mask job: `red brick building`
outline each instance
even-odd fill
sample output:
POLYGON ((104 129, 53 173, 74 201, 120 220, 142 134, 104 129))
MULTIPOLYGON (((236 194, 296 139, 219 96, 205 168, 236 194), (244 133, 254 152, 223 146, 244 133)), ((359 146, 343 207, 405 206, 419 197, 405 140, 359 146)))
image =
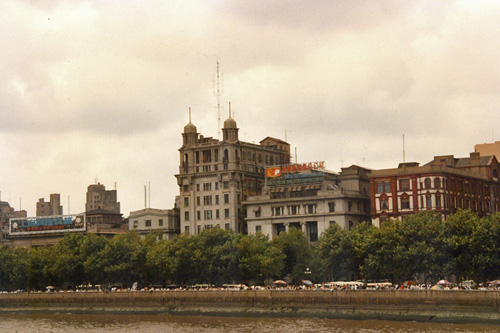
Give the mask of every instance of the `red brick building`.
POLYGON ((417 163, 402 163, 394 169, 373 170, 370 176, 370 187, 372 223, 378 226, 384 221, 390 218, 401 218, 402 216, 425 210, 432 210, 440 212, 443 216, 453 213, 459 208, 464 209, 471 209, 482 215, 488 215, 500 211, 500 184, 498 176, 500 172, 500 166, 495 156, 482 156, 478 153, 471 153, 469 158, 456 158, 452 155, 436 156, 433 161, 421 166, 417 163))

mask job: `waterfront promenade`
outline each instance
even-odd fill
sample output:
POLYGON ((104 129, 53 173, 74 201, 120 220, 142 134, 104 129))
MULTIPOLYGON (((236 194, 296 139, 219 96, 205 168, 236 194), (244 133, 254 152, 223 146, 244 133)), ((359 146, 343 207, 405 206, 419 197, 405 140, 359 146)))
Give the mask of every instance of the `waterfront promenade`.
POLYGON ((223 290, 176 290, 174 291, 133 291, 111 292, 64 292, 42 293, 10 293, 0 294, 0 312, 41 312, 62 311, 78 313, 96 312, 101 313, 133 312, 142 313, 164 313, 251 316, 294 316, 355 319, 411 320, 437 322, 487 322, 500 324, 500 314, 499 310, 500 292, 495 291, 465 290, 251 290, 245 291, 223 290))

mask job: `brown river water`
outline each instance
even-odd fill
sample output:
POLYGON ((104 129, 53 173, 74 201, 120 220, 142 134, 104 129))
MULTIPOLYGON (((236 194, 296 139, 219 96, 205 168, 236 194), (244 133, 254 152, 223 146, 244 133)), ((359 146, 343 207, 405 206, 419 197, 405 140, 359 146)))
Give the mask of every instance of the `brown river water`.
POLYGON ((69 313, 43 314, 4 314, 0 313, 0 332, 126 332, 174 332, 178 333, 187 332, 191 333, 206 332, 255 332, 262 333, 271 332, 275 333, 284 332, 422 332, 500 332, 500 326, 489 324, 462 324, 440 323, 405 322, 377 320, 352 320, 308 318, 229 317, 190 315, 177 315, 109 314, 73 314, 69 313))

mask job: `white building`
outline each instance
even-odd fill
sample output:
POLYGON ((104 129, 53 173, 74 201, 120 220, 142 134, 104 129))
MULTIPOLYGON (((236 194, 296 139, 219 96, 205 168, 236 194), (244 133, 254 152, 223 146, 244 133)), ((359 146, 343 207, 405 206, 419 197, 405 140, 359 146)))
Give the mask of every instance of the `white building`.
POLYGON ((180 230, 179 217, 179 213, 178 209, 162 209, 146 208, 141 210, 130 212, 129 221, 129 230, 134 230, 139 233, 143 237, 152 232, 158 232, 162 234, 164 239, 173 239, 176 234, 179 234, 180 230))
POLYGON ((321 164, 308 163, 300 165, 282 167, 278 175, 274 174, 273 168, 268 169, 272 177, 267 178, 267 185, 264 189, 262 195, 248 197, 244 204, 246 211, 246 218, 249 234, 260 232, 266 234, 272 239, 281 232, 286 232, 292 227, 301 229, 306 235, 309 242, 315 242, 321 233, 333 224, 338 224, 344 228, 350 229, 354 228, 363 221, 370 221, 369 184, 369 170, 356 166, 343 168, 340 174, 335 173, 324 170, 321 164))

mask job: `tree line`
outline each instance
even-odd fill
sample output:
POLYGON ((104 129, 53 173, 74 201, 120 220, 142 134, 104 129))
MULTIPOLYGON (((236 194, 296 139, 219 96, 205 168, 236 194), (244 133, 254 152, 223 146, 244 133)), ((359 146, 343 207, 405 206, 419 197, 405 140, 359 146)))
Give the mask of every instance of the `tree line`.
POLYGON ((459 281, 470 279, 481 282, 500 278, 500 214, 482 217, 469 210, 462 210, 449 216, 443 222, 441 215, 431 212, 423 212, 405 217, 402 221, 394 220, 387 221, 379 228, 365 222, 353 230, 343 229, 337 225, 330 226, 319 238, 314 247, 310 245, 302 231, 292 228, 287 233, 283 232, 271 240, 263 234, 245 235, 218 228, 212 228, 193 236, 181 235, 171 240, 163 240, 153 232, 143 239, 133 231, 110 238, 93 234, 68 234, 52 247, 21 248, 0 247, 0 290, 43 290, 49 285, 64 289, 74 288, 80 285, 103 285, 120 284, 128 288, 136 281, 142 286, 178 284, 183 286, 199 283, 219 285, 231 283, 263 284, 274 279, 286 279, 294 284, 300 284, 304 278, 317 283, 338 280, 390 281, 397 283, 418 278, 428 284, 452 275, 459 281))

